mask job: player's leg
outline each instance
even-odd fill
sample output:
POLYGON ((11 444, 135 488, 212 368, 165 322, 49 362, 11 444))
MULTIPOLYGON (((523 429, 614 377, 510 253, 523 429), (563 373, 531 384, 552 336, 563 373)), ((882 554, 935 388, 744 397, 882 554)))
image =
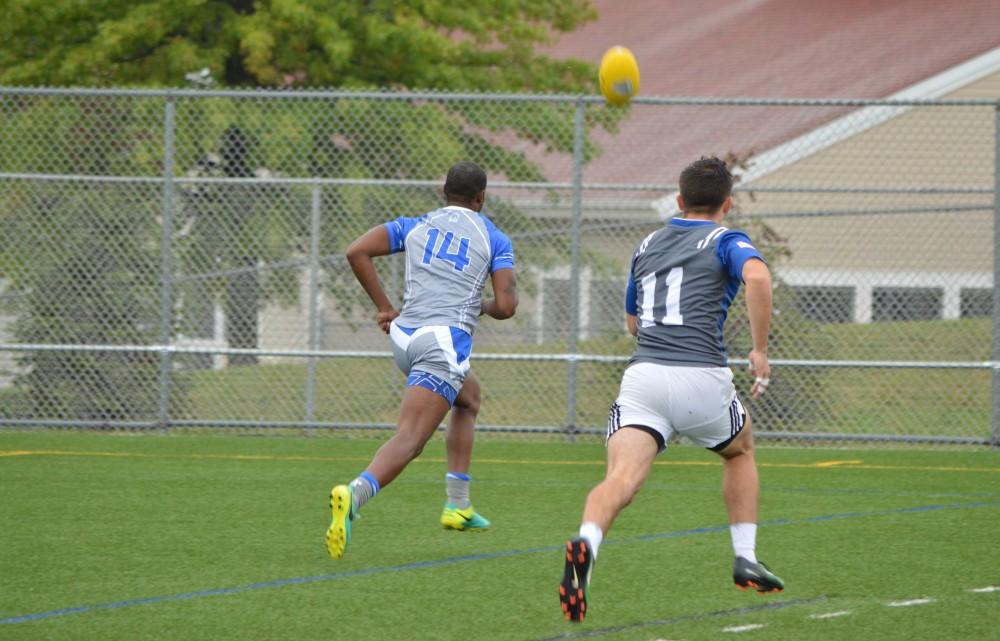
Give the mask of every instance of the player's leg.
POLYGON ((626 426, 619 429, 608 438, 608 459, 606 476, 588 495, 584 508, 582 524, 577 537, 567 542, 566 557, 563 577, 559 587, 560 601, 565 617, 571 621, 581 621, 585 618, 587 606, 587 595, 592 571, 601 542, 620 512, 632 501, 647 477, 653 462, 661 449, 660 443, 644 426, 626 426))
MULTIPOLYGON (((609 438, 607 446, 607 469, 605 478, 588 494, 583 514, 583 524, 591 523, 597 526, 601 533, 601 539, 607 533, 617 516, 635 497, 648 475, 653 462, 660 450, 660 444, 649 432, 646 428, 638 426, 625 426, 617 431, 609 438)), ((596 556, 600 542, 594 539, 591 543, 594 556, 596 556)))
POLYGON ((369 466, 348 485, 336 485, 331 492, 332 522, 327 534, 327 545, 330 555, 336 559, 342 556, 350 539, 351 522, 363 505, 397 477, 410 462, 418 456, 455 401, 461 388, 471 347, 471 335, 445 326, 428 326, 420 328, 404 328, 393 322, 389 328, 394 359, 401 371, 407 374, 407 381, 394 436, 379 449, 369 466))
POLYGON ((583 621, 587 608, 586 596, 591 571, 603 538, 620 512, 630 503, 644 482, 657 455, 663 450, 672 430, 666 419, 666 392, 670 383, 662 377, 663 367, 650 363, 636 363, 627 368, 623 375, 619 395, 609 410, 607 436, 608 463, 605 477, 587 496, 579 536, 568 541, 563 577, 559 589, 561 605, 566 618, 572 621, 583 621))
POLYGON ((754 452, 754 443, 749 413, 744 409, 742 417, 736 415, 736 420, 743 418, 742 428, 723 448, 715 450, 723 459, 723 497, 728 514, 734 554, 733 582, 742 589, 753 588, 760 592, 782 591, 785 583, 756 558, 757 515, 759 495, 759 481, 754 452))
POLYGON ((469 489, 472 478, 469 474, 474 438, 474 428, 481 401, 479 381, 471 371, 466 376, 452 408, 445 436, 448 465, 445 481, 446 485, 447 501, 442 511, 441 522, 445 528, 463 531, 467 530, 480 531, 489 527, 490 522, 474 510, 470 498, 469 489))
MULTIPOLYGON (((722 484, 723 496, 730 524, 756 523, 759 493, 759 482, 754 452, 754 443, 748 414, 742 429, 726 446, 717 452, 723 458, 723 479, 722 484)), ((751 560, 755 562, 754 541, 748 541, 735 551, 751 560)))
MULTIPOLYGON (((369 466, 349 484, 335 486, 331 493, 332 521, 326 536, 327 549, 332 558, 340 559, 350 541, 351 523, 362 506, 382 488, 392 482, 412 460, 418 456, 450 408, 450 398, 418 381, 405 389, 395 435, 378 450, 369 466)), ((435 383, 444 383, 435 377, 426 374, 428 379, 436 379, 435 383)))
POLYGON ((740 587, 752 586, 762 592, 783 589, 783 582, 755 558, 755 550, 759 484, 754 452, 754 443, 749 414, 740 401, 733 386, 731 369, 721 367, 693 368, 677 366, 672 373, 674 397, 677 401, 672 404, 670 420, 674 429, 694 442, 719 454, 724 462, 722 489, 729 520, 734 552, 734 582, 740 587))
POLYGON ((477 377, 470 371, 467 375, 457 396, 454 403, 445 435, 448 464, 448 469, 453 472, 468 473, 470 467, 474 438, 474 428, 481 402, 481 388, 477 377))
POLYGON ((405 390, 399 414, 395 435, 380 448, 365 471, 377 481, 379 489, 384 488, 396 478, 410 462, 419 455, 444 418, 449 409, 448 399, 438 393, 421 386, 408 386, 405 390))

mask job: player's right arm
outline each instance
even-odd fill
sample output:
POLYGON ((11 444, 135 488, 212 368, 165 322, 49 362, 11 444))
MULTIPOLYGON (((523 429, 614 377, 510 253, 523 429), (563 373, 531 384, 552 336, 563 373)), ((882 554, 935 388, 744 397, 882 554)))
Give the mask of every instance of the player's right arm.
POLYGON ((511 267, 493 271, 491 278, 494 294, 494 298, 483 298, 481 312, 499 320, 511 318, 516 312, 518 301, 515 272, 511 267))
POLYGON ((376 256, 382 256, 391 254, 390 238, 389 233, 385 225, 378 225, 356 239, 346 250, 346 256, 355 276, 377 308, 376 321, 385 334, 389 332, 389 323, 400 314, 392 305, 378 279, 372 258, 376 256))
POLYGON ((752 397, 757 398, 766 389, 770 378, 770 368, 767 355, 768 337, 772 312, 772 285, 770 272, 766 264, 761 259, 751 258, 743 265, 742 276, 746 289, 746 300, 752 340, 752 349, 748 357, 750 369, 756 379, 751 388, 752 397))
POLYGON ((634 336, 638 336, 638 318, 637 291, 633 275, 634 271, 630 271, 627 283, 624 305, 625 311, 626 328, 630 335, 634 336))

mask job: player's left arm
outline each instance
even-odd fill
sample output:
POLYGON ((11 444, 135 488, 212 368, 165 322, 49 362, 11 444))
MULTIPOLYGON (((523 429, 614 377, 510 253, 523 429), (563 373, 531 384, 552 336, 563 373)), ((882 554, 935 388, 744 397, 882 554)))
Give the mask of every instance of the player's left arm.
POLYGON ((354 240, 346 251, 346 256, 355 276, 377 308, 376 320, 383 332, 388 333, 391 321, 399 315, 398 311, 394 308, 379 280, 374 266, 373 257, 389 255, 391 250, 389 233, 385 225, 378 225, 354 240))
POLYGON ((510 239, 490 221, 483 216, 489 235, 491 258, 490 264, 491 282, 494 294, 493 298, 482 298, 480 314, 484 314, 500 320, 510 318, 515 314, 518 303, 517 283, 514 269, 515 263, 513 248, 510 239))
POLYGON ((510 318, 515 314, 518 303, 516 277, 513 268, 504 268, 493 271, 491 278, 494 294, 494 298, 484 298, 482 302, 481 313, 500 320, 510 318))
POLYGON ((752 340, 752 349, 748 357, 750 368, 756 379, 751 388, 751 394, 755 399, 764 392, 770 380, 770 368, 767 355, 768 337, 772 312, 772 281, 768 267, 760 258, 750 258, 743 264, 743 279, 746 289, 746 300, 752 340))
POLYGON ((746 301, 751 332, 752 348, 748 356, 750 370, 756 376, 751 388, 751 395, 756 399, 766 390, 770 380, 770 368, 767 355, 768 340, 772 311, 772 284, 770 272, 762 256, 745 233, 733 230, 722 234, 718 240, 717 249, 719 258, 731 278, 742 281, 746 289, 746 301))

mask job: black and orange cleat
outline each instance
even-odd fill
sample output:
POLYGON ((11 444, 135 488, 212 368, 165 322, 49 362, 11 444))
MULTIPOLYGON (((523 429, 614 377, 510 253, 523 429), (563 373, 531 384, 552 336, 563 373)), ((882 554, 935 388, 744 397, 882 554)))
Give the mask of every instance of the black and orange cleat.
POLYGON ((773 573, 761 562, 752 562, 743 557, 735 557, 733 572, 733 579, 736 586, 741 589, 753 588, 759 593, 778 592, 782 591, 786 585, 782 579, 773 573))
POLYGON ((577 538, 567 541, 566 547, 564 575, 559 587, 559 596, 563 613, 567 621, 582 622, 585 616, 587 608, 587 592, 594 562, 588 545, 585 539, 577 538))

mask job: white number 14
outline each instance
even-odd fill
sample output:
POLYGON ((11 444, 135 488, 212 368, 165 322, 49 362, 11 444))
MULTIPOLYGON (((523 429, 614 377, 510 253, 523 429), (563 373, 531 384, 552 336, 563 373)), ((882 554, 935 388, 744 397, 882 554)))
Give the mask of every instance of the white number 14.
MULTIPOLYGON (((678 266, 669 270, 663 283, 666 288, 665 307, 665 313, 659 320, 660 324, 669 325, 683 325, 683 317, 680 311, 681 287, 683 276, 683 267, 678 266)), ((641 279, 642 294, 640 318, 642 328, 656 325, 656 317, 654 308, 655 292, 657 284, 655 272, 647 275, 641 279)))

